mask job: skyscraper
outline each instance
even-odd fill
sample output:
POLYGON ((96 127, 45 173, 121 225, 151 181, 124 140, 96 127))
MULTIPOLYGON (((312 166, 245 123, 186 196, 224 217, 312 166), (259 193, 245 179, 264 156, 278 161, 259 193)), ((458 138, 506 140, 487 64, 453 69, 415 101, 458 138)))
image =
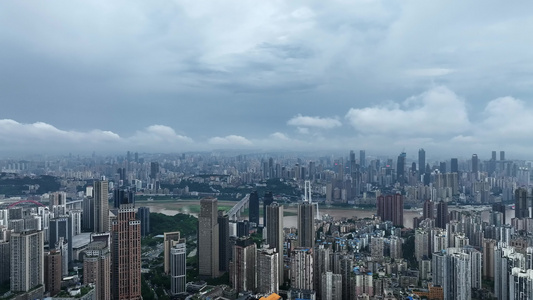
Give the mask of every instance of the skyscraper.
POLYGON ((131 188, 127 187, 120 187, 113 190, 113 196, 114 208, 118 208, 122 205, 130 204, 133 205, 135 204, 135 190, 131 188))
POLYGON ((380 217, 382 221, 389 221, 393 222, 393 225, 398 226, 403 226, 403 196, 400 194, 395 194, 393 195, 380 195, 377 200, 377 213, 380 217))
POLYGON ((108 300, 111 299, 111 280, 110 276, 111 272, 111 255, 107 243, 103 241, 93 241, 88 245, 83 262, 83 272, 84 284, 88 284, 91 283, 95 285, 95 293, 96 299, 108 300))
POLYGON ((460 172, 458 170, 458 159, 456 158, 451 158, 450 169, 451 173, 456 173, 460 172))
POLYGON ((171 250, 170 257, 171 293, 173 295, 187 291, 186 290, 186 243, 185 239, 180 239, 177 244, 175 244, 171 250))
POLYGON ((500 159, 501 161, 505 161, 505 151, 500 151, 500 159))
POLYGON ((179 243, 180 239, 180 233, 181 232, 178 231, 174 232, 165 232, 164 235, 164 239, 163 243, 164 247, 164 273, 168 275, 169 273, 170 275, 170 264, 171 250, 175 245, 179 243))
POLYGON ((141 299, 141 226, 136 217, 135 209, 133 204, 121 204, 115 213, 116 217, 112 224, 112 230, 111 234, 112 238, 112 275, 111 294, 113 299, 141 299))
POLYGON ((530 214, 529 215, 528 194, 528 190, 525 188, 517 188, 515 191, 515 217, 521 219, 525 218, 529 218, 530 214))
POLYGON ((270 248, 275 249, 276 252, 279 253, 278 263, 279 265, 278 269, 279 283, 283 285, 284 278, 283 271, 283 243, 284 239, 283 224, 283 207, 276 202, 266 207, 266 213, 267 225, 266 229, 267 235, 266 241, 270 248))
POLYGON ((150 208, 148 207, 139 207, 138 210, 138 218, 141 222, 141 236, 144 237, 149 235, 150 233, 150 208))
POLYGON ((437 214, 436 219, 435 226, 444 229, 446 229, 446 225, 449 221, 448 210, 448 206, 446 202, 442 201, 440 201, 437 205, 437 214))
MULTIPOLYGON (((72 227, 70 224, 70 219, 67 217, 63 217, 59 218, 55 218, 50 220, 49 228, 50 232, 49 245, 50 249, 57 249, 60 238, 63 238, 64 241, 68 243, 68 258, 67 260, 69 263, 73 261, 73 256, 72 233, 72 227)), ((63 266, 67 268, 69 266, 63 266)))
POLYGON ((255 292, 256 288, 256 245, 250 238, 246 237, 247 238, 241 238, 237 240, 233 250, 233 256, 230 265, 230 280, 234 289, 238 292, 249 291, 255 292))
POLYGON ((313 250, 309 248, 305 247, 298 247, 293 250, 291 257, 291 288, 295 289, 312 290, 314 289, 313 285, 314 281, 313 264, 313 250))
POLYGON ((223 210, 218 210, 218 217, 217 219, 219 227, 219 267, 220 273, 223 273, 229 271, 229 263, 231 259, 231 250, 230 235, 229 218, 227 214, 223 214, 226 212, 223 210))
POLYGON ((262 248, 264 249, 258 249, 257 254, 257 289, 258 293, 267 294, 278 293, 278 288, 280 284, 279 279, 279 253, 273 249, 262 248))
POLYGON ((396 177, 396 181, 401 184, 403 185, 405 182, 405 168, 406 158, 406 154, 407 153, 403 152, 398 156, 397 162, 397 166, 396 170, 397 172, 396 177))
POLYGON ((105 232, 109 232, 109 212, 108 189, 108 181, 104 180, 99 181, 95 181, 94 184, 94 232, 100 233, 105 232))
POLYGON ((458 253, 446 254, 446 263, 444 271, 444 300, 467 300, 471 299, 471 269, 470 254, 460 252, 458 253))
POLYGON ((479 171, 479 162, 477 154, 473 154, 471 164, 472 162, 472 169, 471 167, 472 173, 475 177, 475 179, 479 179, 478 175, 479 171))
POLYGON ((418 152, 418 161, 419 173, 420 175, 425 173, 426 158, 425 151, 423 148, 420 148, 418 152))
POLYGON ((21 232, 15 232, 11 234, 10 243, 11 247, 10 252, 11 257, 10 259, 11 263, 10 290, 13 292, 27 292, 40 285, 44 285, 44 271, 43 267, 44 263, 44 254, 43 250, 44 246, 44 240, 43 231, 25 231, 21 232))
POLYGON ((335 274, 331 272, 326 272, 321 275, 322 279, 321 291, 322 299, 335 300, 342 300, 342 274, 335 274))
POLYGON ((255 224, 256 228, 259 224, 259 196, 257 191, 252 191, 249 197, 249 220, 250 222, 255 224))
POLYGON ((365 169, 366 167, 366 155, 365 150, 360 150, 360 155, 359 164, 362 169, 365 169))
MULTIPOLYGON (((0 269, 0 284, 2 284, 6 282, 9 282, 10 278, 10 244, 8 241, 0 239, 0 266, 4 266, 0 269)), ((0 230, 0 237, 2 233, 0 230)))
POLYGON ((54 250, 53 251, 46 253, 44 257, 44 269, 45 291, 51 294, 49 296, 54 296, 61 291, 61 287, 62 271, 61 262, 62 264, 61 258, 61 254, 54 250))
POLYGON ((315 244, 315 236, 314 213, 315 209, 313 203, 305 202, 298 205, 298 239, 300 247, 305 247, 313 249, 315 244))
POLYGON ((217 217, 218 217, 218 213, 217 208, 218 202, 216 198, 208 197, 200 200, 201 209, 198 218, 198 255, 199 275, 201 276, 213 278, 219 276, 219 229, 217 217))
POLYGON ((425 202, 424 200, 423 215, 423 219, 434 219, 434 202, 430 200, 426 200, 425 202))
POLYGON ((263 225, 266 229, 267 225, 267 216, 266 218, 267 212, 267 206, 273 203, 274 201, 273 195, 271 191, 266 191, 263 198, 263 225))

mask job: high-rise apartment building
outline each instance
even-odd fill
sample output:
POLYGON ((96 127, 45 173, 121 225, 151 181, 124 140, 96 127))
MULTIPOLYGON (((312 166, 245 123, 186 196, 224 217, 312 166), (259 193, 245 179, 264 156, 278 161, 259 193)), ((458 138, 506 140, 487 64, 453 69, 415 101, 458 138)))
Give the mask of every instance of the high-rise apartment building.
POLYGON ((255 224, 256 228, 259 224, 260 217, 259 212, 259 196, 257 191, 252 191, 249 197, 249 220, 250 222, 255 224))
POLYGON ((434 219, 435 215, 434 210, 434 202, 430 200, 426 200, 425 202, 424 200, 423 213, 423 219, 434 219))
POLYGON ((6 282, 9 282, 10 278, 10 242, 9 242, 4 239, 5 240, 0 240, 0 266, 2 266, 0 269, 0 284, 2 284, 6 282))
POLYGON ((170 257, 170 264, 171 286, 171 294, 173 295, 187 291, 186 290, 186 243, 185 239, 181 239, 171 248, 170 257))
POLYGON ((467 300, 471 299, 471 268, 470 255, 459 251, 458 253, 446 254, 446 257, 444 273, 444 282, 443 286, 444 290, 444 300, 467 300))
POLYGON ((233 250, 233 256, 230 265, 230 280, 234 289, 238 292, 248 291, 255 292, 256 290, 256 253, 257 255, 256 245, 251 238, 241 238, 236 241, 233 250))
POLYGON ((53 251, 46 253, 44 257, 44 271, 45 291, 49 293, 51 297, 54 296, 61 291, 62 269, 62 263, 61 254, 54 250, 53 251))
POLYGON ((91 283, 95 285, 95 293, 96 299, 109 300, 111 299, 111 255, 107 243, 103 241, 92 241, 87 247, 83 263, 83 268, 84 284, 88 284, 91 283))
POLYGON ((121 204, 115 213, 116 217, 113 221, 111 234, 112 240, 111 254, 112 259, 111 294, 113 299, 141 299, 141 229, 140 221, 137 220, 135 210, 133 204, 121 204))
POLYGON ((218 217, 218 202, 216 198, 210 197, 201 199, 200 203, 201 209, 198 218, 198 255, 199 275, 201 276, 213 278, 219 276, 219 229, 217 217, 218 217))
MULTIPOLYGON (((60 246, 58 243, 62 237, 63 241, 67 243, 67 247, 68 255, 67 262, 69 263, 73 261, 72 229, 71 219, 68 217, 62 217, 58 218, 50 219, 49 230, 50 235, 49 240, 49 249, 57 249, 63 246, 62 242, 60 246)), ((68 265, 63 267, 68 268, 68 265)))
POLYGON ((15 232, 11 234, 10 241, 11 246, 10 251, 11 259, 10 257, 11 267, 10 290, 13 292, 27 292, 36 287, 44 284, 44 250, 44 237, 42 231, 24 231, 22 232, 15 232))
POLYGON ((109 210, 108 187, 108 181, 106 180, 94 181, 94 232, 100 233, 105 232, 109 232, 109 210))
POLYGON ((388 195, 380 195, 377 199, 377 213, 380 217, 382 221, 391 221, 394 226, 403 226, 403 196, 400 194, 396 194, 392 195, 390 194, 388 195))
POLYGON ((359 164, 362 169, 365 169, 366 167, 366 155, 365 150, 360 150, 360 153, 359 164))
POLYGON ((335 274, 331 272, 326 272, 321 275, 322 278, 321 281, 322 282, 321 287, 321 299, 336 300, 342 300, 342 274, 335 274))
POLYGON ((291 257, 291 286, 293 289, 306 290, 313 290, 314 280, 313 265, 313 249, 305 247, 298 247, 293 250, 291 257))
POLYGON ((279 278, 278 280, 281 285, 284 281, 283 270, 284 272, 283 257, 283 244, 284 240, 283 221, 283 207, 276 202, 266 207, 266 212, 267 226, 266 230, 267 236, 266 241, 270 248, 275 250, 279 255, 278 264, 279 264, 277 273, 279 278))
POLYGON ((258 249, 257 254, 257 292, 263 294, 267 294, 278 293, 278 289, 280 284, 279 279, 279 253, 273 249, 264 248, 262 249, 258 249))
POLYGON ((178 231, 174 232, 165 232, 164 235, 164 239, 163 243, 164 247, 164 273, 168 275, 169 273, 170 275, 170 266, 171 250, 175 245, 179 243, 180 239, 180 233, 181 232, 178 231))
POLYGON ((307 202, 305 202, 298 205, 298 242, 300 247, 305 247, 313 249, 315 244, 315 226, 314 221, 315 213, 314 204, 307 202))

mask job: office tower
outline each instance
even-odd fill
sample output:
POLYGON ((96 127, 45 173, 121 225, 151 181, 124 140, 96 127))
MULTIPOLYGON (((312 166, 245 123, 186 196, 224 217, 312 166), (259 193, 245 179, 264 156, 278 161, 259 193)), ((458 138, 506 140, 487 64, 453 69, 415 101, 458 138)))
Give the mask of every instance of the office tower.
POLYGON ((255 292, 256 288, 256 245, 251 238, 241 238, 236 241, 233 250, 233 256, 230 265, 230 280, 234 289, 238 292, 248 291, 255 292))
POLYGON ((312 290, 314 289, 313 285, 314 281, 313 264, 313 252, 312 248, 302 247, 297 247, 292 251, 291 260, 291 288, 295 289, 312 290))
POLYGON ((360 155, 359 162, 360 168, 365 169, 366 167, 366 155, 365 150, 360 150, 360 155))
POLYGON ((13 292, 27 292, 39 286, 44 284, 44 272, 43 268, 44 262, 44 254, 43 250, 44 246, 44 237, 42 231, 25 231, 23 232, 15 232, 11 234, 10 241, 10 260, 11 266, 10 290, 13 292))
POLYGON ((509 299, 517 300, 522 299, 526 300, 533 299, 533 269, 529 269, 525 270, 517 267, 511 269, 511 272, 509 278, 510 283, 509 286, 509 299))
POLYGON ((519 219, 528 218, 529 218, 530 214, 529 215, 528 194, 528 190, 525 188, 517 188, 515 191, 515 217, 519 219))
POLYGON ((434 219, 434 202, 430 200, 426 200, 425 202, 424 200, 423 215, 423 219, 434 219))
POLYGON ((252 191, 249 197, 249 221, 256 225, 251 225, 258 228, 259 222, 259 199, 258 192, 256 191, 252 191))
POLYGON ((94 232, 100 233, 105 232, 109 232, 109 212, 108 189, 108 181, 104 180, 99 181, 95 181, 94 184, 94 232))
POLYGON ((0 269, 0 284, 2 284, 9 281, 10 277, 10 242, 6 241, 6 239, 1 240, 3 239, 0 238, 0 266, 2 266, 0 269))
POLYGON ((273 195, 271 191, 266 191, 263 198, 263 225, 266 229, 267 225, 267 217, 266 219, 267 211, 267 206, 271 205, 274 201, 273 195))
POLYGON ((111 280, 110 276, 111 272, 111 254, 107 243, 103 241, 92 241, 87 247, 85 251, 85 256, 83 262, 83 272, 84 284, 88 284, 90 283, 95 285, 95 293, 96 299, 108 300, 111 299, 111 280))
POLYGON ((444 229, 446 229, 446 225, 449 221, 448 210, 448 206, 446 202, 442 201, 440 201, 437 205, 437 214, 436 219, 435 226, 444 229))
POLYGON ((403 152, 398 156, 397 162, 397 166, 396 171, 397 171, 396 176, 396 182, 397 182, 403 185, 406 182, 405 177, 405 168, 406 158, 406 154, 407 153, 403 152))
POLYGON ((298 239, 300 247, 307 247, 313 249, 315 242, 315 228, 314 221, 315 211, 313 203, 305 202, 298 205, 298 239))
POLYGON ((457 173, 459 172, 458 167, 458 159, 456 158, 452 158, 451 161, 450 165, 450 169, 451 173, 457 173))
POLYGON ((420 148, 418 152, 418 160, 419 174, 421 174, 425 173, 426 159, 425 150, 422 148, 420 148))
POLYGON ((472 157, 472 162, 471 160, 472 165, 471 169, 473 174, 474 174, 475 178, 478 179, 479 167, 479 162, 477 154, 473 154, 472 157))
POLYGON ((94 225, 95 219, 94 215, 95 211, 94 203, 94 199, 91 195, 91 197, 86 197, 83 199, 82 206, 82 227, 83 231, 89 232, 93 232, 94 230, 94 225))
POLYGON ((113 194, 114 208, 118 208, 122 205, 134 205, 135 203, 135 191, 133 188, 125 187, 121 187, 113 190, 113 194))
POLYGON ((500 159, 501 161, 505 161, 505 151, 500 151, 500 159))
POLYGON ((201 209, 198 218, 198 255, 199 275, 201 276, 213 278, 219 276, 219 229, 217 217, 218 216, 217 205, 218 202, 216 198, 208 197, 200 200, 201 209))
POLYGON ((50 252, 47 252, 44 256, 44 273, 45 291, 49 293, 51 297, 54 296, 61 291, 62 269, 62 263, 61 254, 54 250, 50 252))
POLYGON ((342 300, 342 274, 334 274, 331 272, 326 272, 321 275, 322 279, 321 290, 321 299, 336 300, 342 300))
POLYGON ((164 273, 168 275, 169 273, 170 275, 170 260, 171 250, 175 245, 179 243, 180 239, 180 233, 181 232, 178 231, 174 232, 165 232, 164 235, 164 239, 163 243, 164 247, 164 273))
POLYGON ((180 239, 177 244, 175 244, 171 250, 170 256, 170 260, 171 290, 171 294, 173 295, 187 291, 186 290, 186 243, 185 239, 180 239))
POLYGON ((267 236, 266 241, 270 248, 275 250, 279 254, 278 265, 279 263, 278 274, 279 278, 278 280, 280 284, 283 284, 284 280, 283 244, 284 240, 283 223, 283 207, 276 202, 275 202, 270 205, 266 207, 266 215, 267 225, 266 230, 267 236))
POLYGON ((112 260, 111 293, 113 299, 141 299, 141 227, 140 222, 136 218, 135 208, 133 204, 121 204, 115 212, 116 217, 113 221, 111 235, 112 239, 111 256, 112 260))
POLYGON ((447 254, 444 272, 444 282, 443 286, 444 290, 444 300, 467 300, 471 299, 471 267, 470 256, 466 253, 459 252, 457 253, 447 254))
POLYGON ((379 217, 380 217, 382 221, 392 221, 394 226, 403 226, 403 196, 400 194, 389 195, 380 195, 377 199, 377 213, 379 217))
POLYGON ((229 225, 229 219, 228 215, 225 215, 225 210, 218 210, 218 217, 217 219, 219 227, 219 269, 221 273, 229 271, 229 263, 231 259, 231 249, 229 225))
POLYGON ((237 237, 242 237, 249 236, 250 234, 250 222, 247 220, 242 220, 237 222, 237 237))
POLYGON ((158 176, 159 172, 159 163, 157 162, 151 162, 150 167, 150 177, 152 180, 156 180, 158 176))
POLYGON ((257 250, 257 292, 261 294, 267 294, 278 293, 278 288, 280 284, 279 279, 280 277, 278 273, 279 271, 279 253, 273 249, 263 248, 257 250))
POLYGON ((150 233, 150 208, 148 207, 139 207, 138 209, 137 216, 141 223, 141 237, 145 237, 149 235, 150 233))
MULTIPOLYGON (((49 230, 50 234, 49 241, 49 249, 58 249, 58 243, 62 237, 64 242, 68 243, 68 249, 67 247, 68 255, 68 264, 70 264, 73 260, 73 251, 71 226, 70 222, 72 221, 66 217, 59 218, 55 218, 50 220, 49 230)), ((67 269, 69 265, 63 267, 67 269)), ((61 243, 61 247, 64 245, 61 243)))

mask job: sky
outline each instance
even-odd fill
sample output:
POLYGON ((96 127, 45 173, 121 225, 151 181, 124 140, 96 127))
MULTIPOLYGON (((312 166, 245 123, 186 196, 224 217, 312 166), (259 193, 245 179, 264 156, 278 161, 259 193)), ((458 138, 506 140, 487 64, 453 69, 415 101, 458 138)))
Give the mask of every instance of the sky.
POLYGON ((468 156, 475 152, 482 158, 489 158, 491 150, 506 150, 507 157, 530 159, 533 146, 533 33, 533 1, 515 1, 511 5, 496 1, 413 1, 409 0, 295 1, 202 1, 102 1, 0 1, 0 154, 42 153, 171 152, 223 149, 241 149, 249 151, 344 151, 364 149, 369 153, 397 155, 404 150, 411 156, 423 147, 430 156, 468 156))

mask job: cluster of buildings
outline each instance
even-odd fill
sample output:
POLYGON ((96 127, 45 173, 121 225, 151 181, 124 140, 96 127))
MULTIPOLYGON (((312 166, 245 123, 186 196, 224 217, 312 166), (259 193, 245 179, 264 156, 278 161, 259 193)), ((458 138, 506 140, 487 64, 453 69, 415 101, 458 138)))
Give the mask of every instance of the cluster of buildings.
MULTIPOLYGON (((67 201, 66 192, 55 192, 50 194, 48 206, 34 200, 6 201, 0 208, 0 261, 2 262, 0 270, 0 282, 10 282, 10 291, 6 296, 15 299, 42 299, 46 297, 97 299, 141 299, 141 237, 143 226, 146 231, 149 223, 142 226, 135 205, 134 193, 125 188, 117 187, 114 191, 114 204, 110 207, 109 201, 109 182, 104 178, 94 182, 93 186, 87 188, 87 196, 81 201, 67 201), (83 269, 82 275, 77 269, 83 269)), ((146 208, 139 208, 140 214, 150 214, 146 208)))

